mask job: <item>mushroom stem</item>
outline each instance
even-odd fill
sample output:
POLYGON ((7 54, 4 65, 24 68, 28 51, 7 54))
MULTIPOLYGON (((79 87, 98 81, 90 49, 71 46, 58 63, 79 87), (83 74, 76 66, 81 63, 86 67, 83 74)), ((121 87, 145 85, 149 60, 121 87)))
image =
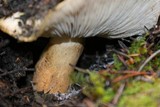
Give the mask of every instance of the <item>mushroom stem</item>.
POLYGON ((35 83, 35 87, 36 91, 44 91, 45 94, 46 92, 53 93, 58 93, 58 92, 62 93, 66 92, 70 84, 70 75, 74 68, 69 65, 71 64, 75 66, 83 50, 83 46, 81 41, 80 38, 59 37, 56 37, 51 39, 49 44, 42 55, 36 66, 36 71, 33 78, 33 82, 35 83))

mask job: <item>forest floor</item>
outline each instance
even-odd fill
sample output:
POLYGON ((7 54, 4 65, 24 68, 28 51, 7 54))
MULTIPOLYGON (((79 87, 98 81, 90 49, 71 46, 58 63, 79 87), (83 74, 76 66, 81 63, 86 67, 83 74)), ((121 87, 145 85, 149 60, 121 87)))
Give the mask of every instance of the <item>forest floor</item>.
MULTIPOLYGON (((131 107, 131 105, 135 106, 148 107, 157 107, 160 103, 160 99, 158 90, 160 89, 159 82, 159 67, 154 64, 156 66, 149 65, 144 72, 138 73, 136 69, 132 70, 133 66, 137 65, 136 64, 132 66, 132 61, 124 58, 120 51, 116 50, 121 50, 125 53, 123 49, 132 46, 130 41, 134 38, 109 40, 102 38, 90 38, 86 39, 84 52, 81 56, 75 69, 77 73, 73 78, 75 83, 66 94, 49 94, 37 93, 32 85, 32 78, 35 71, 34 67, 38 60, 43 50, 48 42, 48 39, 44 38, 41 38, 34 42, 28 43, 19 42, 16 40, 1 32, 0 35, 0 107, 43 107, 56 107, 54 106, 63 107, 98 107, 96 106, 105 107, 116 107, 114 106, 123 107, 131 107), (83 72, 87 71, 96 71, 96 73, 88 73, 90 80, 89 82, 85 80, 86 76, 83 72), (116 63, 114 70, 110 70, 107 68, 112 68, 113 64, 113 62, 116 63), (79 72, 82 77, 78 80, 74 80, 76 78, 79 76, 79 72), (140 75, 145 78, 138 80, 138 78, 140 75), (116 61, 117 57, 113 57, 115 52, 118 57, 116 61), (108 72, 107 76, 103 74, 103 72, 108 72), (125 67, 120 66, 122 62, 125 67), (82 89, 87 86, 91 88, 82 89), (120 72, 118 74, 112 71, 120 72), (156 69, 156 72, 151 72, 156 69), (127 61, 130 61, 129 65, 127 61), (105 79, 101 79, 105 76, 105 79), (93 82, 92 80, 96 81, 98 82, 93 82), (101 84, 105 82, 105 85, 101 84), (112 66, 107 66, 111 64, 112 66), (97 83, 101 81, 102 83, 97 83), (112 92, 110 89, 111 86, 112 92), (136 76, 136 78, 132 78, 136 76), (133 99, 136 98, 137 100, 133 99)), ((155 52, 153 51, 149 56, 146 50, 149 46, 142 44, 139 49, 138 46, 136 50, 141 50, 140 55, 145 54, 144 60, 155 52)), ((133 57, 133 61, 136 62, 137 58, 135 58, 135 54, 130 53, 133 57)), ((155 60, 158 65, 160 61, 155 60)), ((159 39, 156 39, 158 45, 159 39)), ((144 62, 143 60, 140 65, 144 62)))

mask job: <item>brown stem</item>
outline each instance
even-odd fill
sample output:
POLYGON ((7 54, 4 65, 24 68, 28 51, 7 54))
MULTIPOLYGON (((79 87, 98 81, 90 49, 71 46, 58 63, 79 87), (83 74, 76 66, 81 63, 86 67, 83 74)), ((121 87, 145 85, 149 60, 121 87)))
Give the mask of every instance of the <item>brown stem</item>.
POLYGON ((49 44, 47 48, 45 49, 43 54, 38 62, 36 66, 36 71, 33 78, 33 82, 35 83, 35 89, 38 91, 44 91, 44 93, 48 92, 51 93, 55 93, 59 92, 62 93, 67 91, 68 87, 70 84, 70 75, 74 68, 70 66, 70 64, 75 65, 76 65, 77 61, 83 50, 83 46, 80 41, 81 40, 76 38, 62 37, 57 37, 52 39, 51 39, 49 44))

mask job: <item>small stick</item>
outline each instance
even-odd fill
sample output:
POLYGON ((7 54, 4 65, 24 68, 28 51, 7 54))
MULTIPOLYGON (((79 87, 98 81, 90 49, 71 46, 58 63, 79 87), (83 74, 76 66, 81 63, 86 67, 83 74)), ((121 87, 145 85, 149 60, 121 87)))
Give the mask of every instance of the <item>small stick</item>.
POLYGON ((160 53, 160 50, 157 50, 156 52, 151 55, 151 56, 147 58, 143 64, 142 64, 138 70, 139 73, 149 61, 153 59, 156 55, 160 53))
POLYGON ((122 83, 119 88, 115 96, 112 101, 112 104, 116 106, 123 92, 126 85, 125 83, 122 83))
POLYGON ((90 72, 88 71, 90 70, 81 68, 74 66, 76 65, 69 64, 70 66, 74 68, 74 69, 83 73, 89 74, 88 73, 90 72))
POLYGON ((112 82, 113 83, 119 82, 119 81, 127 79, 127 78, 141 75, 146 75, 148 73, 146 72, 136 72, 138 73, 133 73, 122 76, 120 76, 114 79, 112 82))
POLYGON ((26 69, 17 69, 6 72, 5 72, 1 74, 0 73, 0 78, 2 78, 4 76, 15 73, 19 71, 34 71, 36 69, 32 68, 26 68, 28 69, 24 68, 26 69))
POLYGON ((112 51, 116 53, 125 57, 129 59, 132 58, 130 56, 124 53, 114 49, 112 51))

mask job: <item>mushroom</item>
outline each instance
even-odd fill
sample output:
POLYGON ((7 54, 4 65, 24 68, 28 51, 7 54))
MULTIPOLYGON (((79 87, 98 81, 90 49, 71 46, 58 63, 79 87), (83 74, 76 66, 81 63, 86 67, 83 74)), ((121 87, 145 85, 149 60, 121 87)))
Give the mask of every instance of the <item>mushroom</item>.
MULTIPOLYGON (((33 78, 33 82, 35 83, 35 87, 37 91, 42 91, 51 93, 55 93, 59 92, 61 93, 66 92, 70 83, 69 76, 74 69, 69 64, 76 65, 77 62, 83 50, 83 38, 90 37, 99 36, 105 38, 122 38, 131 36, 137 34, 143 34, 145 31, 145 26, 150 29, 155 25, 158 19, 160 12, 160 0, 41 0, 40 2, 48 1, 49 2, 54 2, 54 5, 49 8, 39 11, 32 16, 23 18, 28 15, 23 11, 15 11, 10 15, 6 17, 1 17, 0 22, 0 29, 5 32, 12 36, 20 41, 29 42, 33 41, 40 37, 50 37, 50 41, 36 65, 36 71, 33 78)), ((42 7, 47 7, 51 3, 47 3, 42 7)))

